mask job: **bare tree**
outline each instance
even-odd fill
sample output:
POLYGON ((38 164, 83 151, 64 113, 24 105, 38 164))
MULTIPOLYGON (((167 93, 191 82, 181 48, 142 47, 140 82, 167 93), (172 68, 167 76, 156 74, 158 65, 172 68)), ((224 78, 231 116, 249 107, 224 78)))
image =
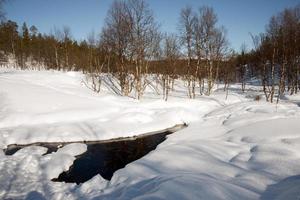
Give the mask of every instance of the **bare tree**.
POLYGON ((203 6, 195 14, 189 6, 181 10, 180 19, 179 23, 181 39, 186 48, 187 70, 186 77, 188 89, 188 94, 190 98, 195 98, 195 90, 197 81, 198 81, 201 95, 203 93, 204 85, 204 76, 207 80, 207 89, 206 94, 210 95, 215 82, 218 79, 220 64, 224 56, 228 51, 228 43, 226 39, 226 30, 222 27, 217 27, 217 16, 211 7, 203 6), (196 67, 193 67, 195 62, 196 59, 196 67))
POLYGON ((175 75, 176 63, 179 59, 180 55, 180 49, 178 43, 177 37, 173 34, 165 35, 164 42, 163 57, 166 62, 164 66, 164 68, 162 76, 163 96, 164 100, 167 101, 171 88, 173 88, 174 84, 175 75))
MULTIPOLYGON (((195 44, 194 45, 194 49, 197 62, 196 67, 195 77, 197 77, 198 79, 199 87, 199 91, 201 95, 203 94, 204 84, 204 79, 202 79, 203 75, 201 72, 203 71, 201 68, 201 62, 204 57, 204 26, 201 13, 201 10, 199 10, 199 14, 195 16, 195 22, 193 28, 193 35, 195 44)), ((195 97, 195 83, 196 81, 194 77, 194 79, 192 85, 193 85, 192 88, 193 97, 195 97)))
POLYGON ((147 77, 145 76, 148 72, 148 68, 149 60, 152 59, 155 54, 154 47, 158 44, 160 39, 159 35, 158 26, 154 19, 153 13, 150 9, 148 4, 143 0, 128 0, 128 9, 130 14, 131 24, 130 51, 132 55, 132 60, 135 66, 135 87, 137 100, 141 98, 148 83, 147 77))
POLYGON ((194 14, 191 7, 187 6, 181 10, 179 22, 179 27, 181 39, 181 42, 185 45, 186 49, 187 63, 187 71, 186 76, 188 91, 188 96, 193 99, 192 84, 192 80, 193 72, 192 74, 191 64, 193 53, 193 48, 192 50, 193 42, 193 28, 195 20, 194 14))
POLYGON ((273 100, 275 92, 275 68, 276 62, 275 58, 277 57, 278 51, 278 42, 277 37, 278 39, 279 27, 280 29, 277 19, 274 17, 272 17, 269 24, 267 32, 268 32, 270 39, 270 44, 271 52, 270 59, 269 63, 271 67, 271 79, 268 84, 268 86, 271 85, 269 90, 269 94, 271 103, 273 102, 273 100))
POLYGON ((257 44, 255 50, 255 54, 257 54, 256 62, 259 67, 260 65, 260 75, 262 80, 263 90, 267 101, 273 102, 277 90, 278 92, 277 103, 284 93, 287 90, 291 95, 298 92, 299 88, 299 79, 300 71, 299 66, 300 44, 300 29, 299 25, 300 19, 300 6, 295 6, 297 7, 287 9, 271 18, 265 33, 263 33, 256 37, 257 44))
POLYGON ((59 43, 63 42, 62 41, 62 32, 56 27, 54 27, 54 33, 50 33, 50 37, 52 38, 51 41, 52 47, 53 45, 55 60, 55 65, 56 69, 60 70, 60 68, 61 68, 59 55, 60 45, 59 43))
POLYGON ((147 77, 145 76, 148 72, 149 61, 155 56, 155 48, 159 43, 160 38, 157 24, 154 19, 153 14, 146 2, 142 0, 130 0, 126 1, 115 1, 108 13, 105 27, 102 32, 102 41, 107 44, 112 54, 116 55, 117 59, 117 66, 119 66, 119 77, 121 89, 124 95, 129 95, 133 85, 135 88, 136 96, 139 100, 141 98, 148 83, 147 77), (132 65, 132 75, 130 69, 132 65))
POLYGON ((201 32, 202 38, 196 40, 200 40, 200 42, 197 46, 199 57, 202 56, 205 61, 205 65, 207 81, 207 90, 206 95, 210 95, 216 79, 218 78, 220 64, 222 60, 224 55, 228 52, 228 43, 226 39, 226 30, 222 27, 216 27, 217 20, 217 16, 214 12, 213 8, 205 6, 199 9, 199 14, 198 21, 199 25, 198 26, 201 32), (203 53, 201 55, 201 50, 203 53))
POLYGON ((129 49, 132 24, 130 15, 129 14, 127 5, 125 1, 114 1, 112 5, 107 14, 105 21, 105 26, 102 31, 101 36, 101 40, 102 44, 106 47, 108 54, 115 55, 116 59, 117 73, 119 82, 121 89, 122 95, 129 95, 131 88, 131 78, 129 74, 128 61, 132 56, 130 53, 129 49))
POLYGON ((65 67, 69 69, 70 71, 72 67, 70 66, 69 59, 69 48, 71 41, 71 31, 69 27, 68 26, 64 26, 63 28, 62 35, 64 50, 65 58, 65 67))
POLYGON ((89 54, 88 57, 88 63, 89 71, 91 72, 95 71, 94 68, 96 68, 96 63, 97 63, 95 59, 96 59, 94 53, 95 55, 96 44, 97 46, 97 41, 95 36, 95 32, 93 31, 91 32, 90 32, 87 38, 89 51, 88 54, 89 54))
POLYGON ((247 47, 245 43, 244 42, 241 46, 241 51, 239 56, 237 57, 238 61, 238 66, 239 80, 241 83, 241 88, 243 92, 245 92, 246 82, 247 63, 247 57, 246 59, 247 51, 247 47))
MULTIPOLYGON (((91 82, 91 89, 95 92, 99 93, 101 89, 102 77, 102 70, 106 62, 105 58, 100 65, 100 61, 101 62, 98 54, 97 56, 97 41, 94 30, 93 31, 89 33, 87 38, 88 44, 88 72, 86 76, 87 76, 87 82, 88 82, 90 78, 91 82)), ((108 54, 104 55, 107 56, 111 56, 108 54)))

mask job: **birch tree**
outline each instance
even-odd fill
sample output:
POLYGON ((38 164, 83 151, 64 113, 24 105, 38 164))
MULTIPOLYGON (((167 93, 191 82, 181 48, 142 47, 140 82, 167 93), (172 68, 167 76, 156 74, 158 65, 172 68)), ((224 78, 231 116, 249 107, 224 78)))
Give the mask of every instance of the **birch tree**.
POLYGON ((193 11, 191 7, 187 6, 181 10, 180 15, 179 22, 179 26, 180 36, 182 44, 184 44, 186 51, 187 68, 186 77, 185 77, 187 81, 188 94, 189 98, 193 98, 194 96, 192 90, 192 85, 193 75, 191 63, 193 54, 193 28, 195 21, 195 17, 193 11))

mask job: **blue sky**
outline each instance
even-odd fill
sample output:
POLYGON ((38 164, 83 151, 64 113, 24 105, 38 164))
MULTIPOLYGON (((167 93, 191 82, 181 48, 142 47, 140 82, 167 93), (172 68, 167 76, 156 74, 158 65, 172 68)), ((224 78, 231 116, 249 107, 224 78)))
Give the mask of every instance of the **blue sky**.
MULTIPOLYGON (((270 17, 287 7, 295 6, 300 3, 300 0, 146 0, 154 12, 156 19, 160 23, 162 31, 171 32, 176 32, 180 10, 187 5, 192 6, 195 10, 201 6, 206 5, 212 6, 215 10, 218 16, 220 25, 224 25, 227 30, 227 35, 232 48, 239 50, 242 43, 246 43, 248 47, 252 47, 252 41, 249 33, 256 34, 263 32, 270 17)), ((54 26, 59 28, 65 25, 69 26, 72 32, 73 38, 79 40, 85 39, 91 31, 100 32, 105 17, 112 0, 9 0, 5 6, 6 17, 17 22, 20 26, 24 21, 29 25, 35 25, 43 33, 49 33, 54 26)))

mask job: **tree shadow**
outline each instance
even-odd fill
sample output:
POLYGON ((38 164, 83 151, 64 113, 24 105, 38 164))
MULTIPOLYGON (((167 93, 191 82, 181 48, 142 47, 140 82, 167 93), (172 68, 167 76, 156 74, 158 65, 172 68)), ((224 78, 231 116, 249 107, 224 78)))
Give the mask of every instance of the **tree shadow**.
POLYGON ((260 199, 263 200, 271 200, 269 199, 276 200, 285 200, 289 199, 300 200, 300 175, 295 175, 297 176, 291 176, 284 179, 280 181, 279 182, 268 186, 267 188, 262 194, 260 199))
POLYGON ((104 84, 107 89, 111 92, 118 95, 122 95, 121 89, 120 88, 116 83, 117 81, 113 78, 115 77, 111 76, 107 75, 108 76, 101 76, 99 77, 104 84))
POLYGON ((46 198, 40 193, 36 191, 30 191, 32 192, 28 193, 25 199, 26 200, 46 200, 46 198))

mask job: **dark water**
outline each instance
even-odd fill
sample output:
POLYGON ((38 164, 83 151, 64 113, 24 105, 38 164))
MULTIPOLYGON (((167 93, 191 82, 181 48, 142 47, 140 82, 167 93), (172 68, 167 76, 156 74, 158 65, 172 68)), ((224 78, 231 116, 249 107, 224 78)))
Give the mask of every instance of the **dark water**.
MULTIPOLYGON (((123 139, 114 141, 100 142, 86 142, 87 146, 87 150, 84 154, 77 156, 73 164, 68 171, 61 173, 58 178, 52 180, 52 181, 63 182, 78 183, 76 184, 82 183, 90 179, 99 173, 104 179, 110 180, 116 170, 123 168, 129 163, 134 161, 142 157, 151 151, 155 149, 157 145, 161 143, 165 140, 167 135, 172 133, 175 131, 169 130, 164 132, 156 133, 151 135, 147 135, 140 137, 123 139)), ((43 146, 48 148, 48 153, 55 152, 58 148, 58 146, 63 146, 67 144, 51 143, 40 143, 35 145, 43 146)), ((9 146, 5 151, 5 155, 11 155, 25 146, 13 145, 15 146, 9 146)))
POLYGON ((125 167, 125 165, 142 157, 151 151, 155 149, 157 145, 164 141, 166 139, 166 135, 170 134, 172 132, 166 132, 150 136, 134 139, 136 140, 119 141, 106 143, 102 143, 88 144, 86 152, 78 157, 74 162, 73 166, 67 172, 63 172, 58 178, 52 181, 83 183, 98 174, 99 174, 105 179, 110 180, 116 170, 120 169, 125 167))

